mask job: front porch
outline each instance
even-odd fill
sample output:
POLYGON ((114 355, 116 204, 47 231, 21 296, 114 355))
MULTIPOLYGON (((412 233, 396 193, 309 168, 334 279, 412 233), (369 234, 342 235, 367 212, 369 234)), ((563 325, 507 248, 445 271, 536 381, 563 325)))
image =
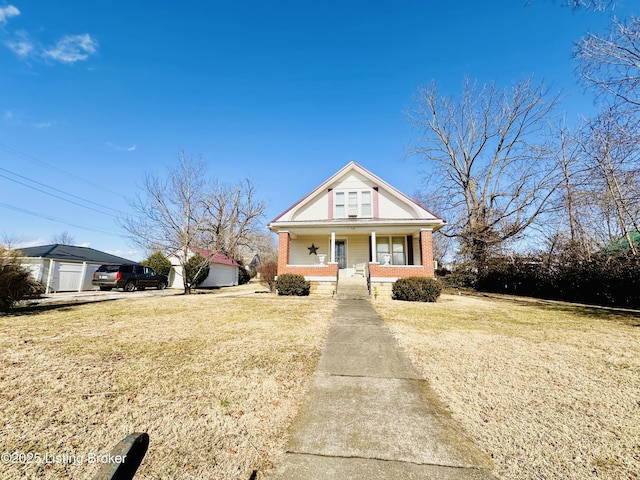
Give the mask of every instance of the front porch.
POLYGON ((280 231, 278 246, 278 274, 290 273, 303 275, 312 285, 312 292, 333 294, 338 292, 338 279, 355 276, 365 277, 371 292, 376 287, 388 286, 398 279, 413 276, 434 277, 434 268, 432 245, 432 229, 421 229, 417 231, 377 230, 358 232, 352 228, 346 231, 335 230, 327 232, 304 232, 280 231))

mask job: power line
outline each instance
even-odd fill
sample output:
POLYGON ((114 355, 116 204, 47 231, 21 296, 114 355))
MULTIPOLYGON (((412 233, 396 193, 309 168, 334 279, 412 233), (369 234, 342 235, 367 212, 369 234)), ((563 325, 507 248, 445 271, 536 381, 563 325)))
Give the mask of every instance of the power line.
POLYGON ((31 155, 27 154, 5 144, 0 143, 0 148, 13 155, 30 161, 37 164, 56 171, 74 179, 94 186, 99 188, 103 191, 107 191, 116 195, 121 195, 116 192, 107 188, 103 185, 99 185, 91 181, 76 175, 65 170, 50 164, 31 155))
POLYGON ((0 167, 1 170, 28 181, 34 183, 77 199, 82 200, 84 204, 79 203, 69 199, 43 190, 15 179, 9 177, 5 175, 1 174, 0 175, 3 178, 45 194, 96 212, 116 218, 117 218, 114 214, 96 209, 96 208, 88 206, 86 203, 98 206, 102 209, 110 210, 116 213, 122 214, 122 212, 83 198, 37 181, 0 167))
POLYGON ((86 230, 94 231, 100 233, 117 237, 121 237, 114 233, 87 226, 75 224, 53 217, 12 205, 0 202, 0 206, 5 208, 44 219, 58 223, 86 230))

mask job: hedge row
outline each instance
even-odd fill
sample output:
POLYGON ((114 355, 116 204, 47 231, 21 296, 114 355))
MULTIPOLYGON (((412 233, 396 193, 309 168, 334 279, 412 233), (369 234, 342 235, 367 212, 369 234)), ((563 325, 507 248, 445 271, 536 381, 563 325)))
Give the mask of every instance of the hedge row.
POLYGON ((506 293, 600 305, 640 308, 640 256, 635 256, 629 253, 620 253, 615 255, 596 254, 588 258, 564 255, 546 261, 541 258, 524 257, 506 258, 493 258, 478 274, 475 286, 477 290, 491 292, 506 293))

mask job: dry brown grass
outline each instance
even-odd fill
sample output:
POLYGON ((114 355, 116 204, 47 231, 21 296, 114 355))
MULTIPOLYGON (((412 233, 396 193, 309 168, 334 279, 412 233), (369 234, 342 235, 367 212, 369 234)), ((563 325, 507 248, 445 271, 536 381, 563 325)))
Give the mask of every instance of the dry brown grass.
POLYGON ((640 479, 640 315, 601 309, 531 301, 443 296, 438 303, 376 302, 377 309, 459 423, 495 461, 495 474, 505 479, 582 479, 587 478, 640 479))
POLYGON ((147 431, 151 439, 149 450, 135 478, 190 479, 247 479, 253 469, 267 468, 284 447, 286 431, 304 394, 305 386, 316 365, 335 302, 316 298, 279 298, 269 295, 232 298, 213 294, 205 295, 141 298, 55 308, 37 313, 0 317, 0 452, 16 452, 84 459, 83 465, 55 463, 0 465, 1 478, 92 478, 99 465, 86 463, 90 453, 105 454, 125 436, 135 431, 147 431))

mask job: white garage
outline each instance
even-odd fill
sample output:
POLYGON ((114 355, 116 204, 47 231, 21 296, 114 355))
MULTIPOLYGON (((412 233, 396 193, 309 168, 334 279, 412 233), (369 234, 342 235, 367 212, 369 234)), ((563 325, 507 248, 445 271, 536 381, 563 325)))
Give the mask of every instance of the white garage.
POLYGON ((91 283, 94 273, 101 264, 139 264, 130 260, 87 247, 83 247, 57 244, 41 246, 24 248, 20 249, 23 256, 22 265, 30 270, 34 278, 46 286, 46 293, 70 291, 97 290, 91 283))
MULTIPOLYGON (((209 273, 207 277, 197 288, 214 288, 238 285, 239 276, 238 272, 239 264, 225 255, 220 253, 215 253, 199 248, 191 248, 192 254, 198 253, 203 257, 209 260, 209 273)), ((169 284, 170 288, 183 288, 182 266, 180 264, 179 260, 175 255, 170 258, 172 264, 172 268, 169 277, 169 284)))

